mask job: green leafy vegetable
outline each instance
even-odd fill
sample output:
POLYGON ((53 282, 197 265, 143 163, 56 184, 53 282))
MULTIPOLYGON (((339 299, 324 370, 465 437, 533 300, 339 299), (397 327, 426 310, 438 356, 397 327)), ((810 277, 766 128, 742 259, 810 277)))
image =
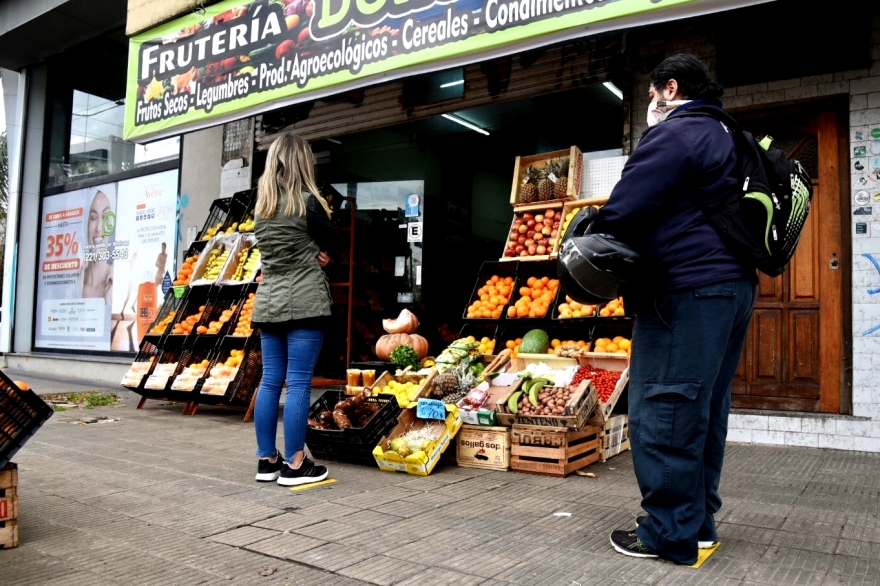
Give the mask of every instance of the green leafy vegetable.
POLYGON ((418 370, 420 366, 420 360, 417 353, 415 351, 411 346, 405 344, 401 344, 391 353, 390 358, 391 362, 403 368, 409 366, 414 370, 418 370))

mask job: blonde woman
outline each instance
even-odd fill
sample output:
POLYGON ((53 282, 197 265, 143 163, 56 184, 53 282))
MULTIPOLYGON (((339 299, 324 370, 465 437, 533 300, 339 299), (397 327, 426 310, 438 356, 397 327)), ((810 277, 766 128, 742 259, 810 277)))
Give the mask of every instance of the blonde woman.
POLYGON ((331 295, 323 268, 329 261, 328 251, 333 252, 335 237, 330 208, 320 194, 314 179, 314 157, 308 142, 293 134, 285 134, 273 142, 268 152, 265 170, 258 183, 255 234, 261 254, 263 277, 255 302, 253 322, 260 330, 263 358, 263 377, 258 393, 254 414, 257 443, 258 471, 255 480, 291 486, 320 481, 328 476, 328 470, 305 457, 304 450, 312 378, 331 311, 331 295), (285 458, 276 450, 276 435, 281 388, 286 379, 287 395, 283 416, 285 458))

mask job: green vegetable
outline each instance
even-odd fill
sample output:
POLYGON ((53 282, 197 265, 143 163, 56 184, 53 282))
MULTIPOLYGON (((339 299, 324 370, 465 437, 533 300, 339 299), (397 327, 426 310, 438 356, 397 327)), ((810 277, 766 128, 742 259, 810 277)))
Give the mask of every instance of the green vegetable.
POLYGON ((392 363, 401 367, 402 368, 409 366, 414 370, 419 370, 421 362, 418 355, 412 347, 405 344, 401 344, 391 353, 390 358, 392 363))
POLYGON ((519 353, 530 354, 541 354, 546 353, 549 346, 549 339, 547 334, 545 331, 536 329, 537 330, 532 330, 525 334, 520 345, 519 353))

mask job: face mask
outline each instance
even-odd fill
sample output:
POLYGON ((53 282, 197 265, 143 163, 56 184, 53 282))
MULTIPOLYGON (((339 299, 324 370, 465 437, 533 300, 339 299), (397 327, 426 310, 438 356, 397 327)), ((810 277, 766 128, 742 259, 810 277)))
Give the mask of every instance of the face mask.
POLYGON ((677 100, 675 101, 652 101, 649 105, 647 115, 647 123, 649 127, 653 127, 666 119, 670 112, 671 112, 676 108, 691 101, 692 100, 677 100))

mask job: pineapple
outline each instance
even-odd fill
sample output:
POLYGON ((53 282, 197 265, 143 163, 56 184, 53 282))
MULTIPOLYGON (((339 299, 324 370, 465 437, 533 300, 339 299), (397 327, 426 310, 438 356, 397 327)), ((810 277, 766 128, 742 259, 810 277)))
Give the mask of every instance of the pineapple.
POLYGON ((525 174, 524 181, 520 189, 520 203, 526 204, 535 202, 538 196, 536 182, 537 182, 538 172, 532 167, 530 166, 526 169, 525 174))
POLYGON ((547 164, 547 165, 541 174, 541 178, 538 184, 538 195, 540 201, 548 201, 554 199, 554 184, 549 178, 549 174, 553 172, 554 165, 552 161, 547 164))
POLYGON ((567 194, 567 189, 569 166, 569 157, 563 157, 557 161, 555 173, 557 177, 557 181, 554 187, 554 195, 555 199, 564 199, 567 194))
POLYGON ((433 383, 432 395, 438 399, 451 394, 457 390, 458 386, 458 380, 453 370, 447 370, 436 377, 433 383))

